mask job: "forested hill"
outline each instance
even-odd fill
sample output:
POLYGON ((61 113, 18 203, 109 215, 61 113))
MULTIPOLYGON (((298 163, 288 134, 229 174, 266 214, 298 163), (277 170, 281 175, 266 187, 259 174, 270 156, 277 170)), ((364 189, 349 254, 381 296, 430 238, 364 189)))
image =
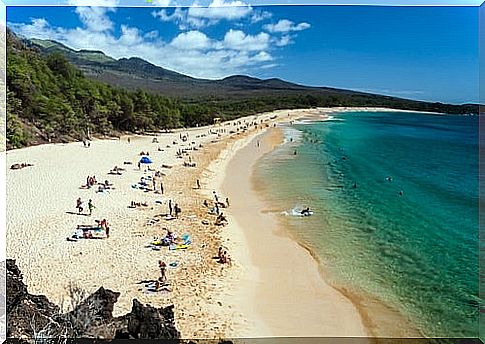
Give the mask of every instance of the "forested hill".
MULTIPOLYGON (((60 49, 43 50, 19 38, 8 30, 7 35, 7 147, 13 148, 46 142, 63 142, 83 138, 88 134, 115 134, 119 132, 135 132, 210 124, 215 116, 227 119, 283 108, 300 108, 320 106, 383 106, 423 111, 435 111, 453 113, 477 113, 478 107, 473 105, 461 106, 420 102, 342 90, 325 89, 325 92, 316 92, 311 88, 295 85, 296 89, 287 86, 293 85, 277 79, 262 80, 241 76, 236 76, 217 81, 220 89, 223 83, 229 88, 240 90, 228 96, 215 94, 190 98, 166 96, 161 91, 142 89, 131 89, 126 85, 114 83, 110 85, 88 77, 67 59, 74 60, 72 55, 80 54, 99 61, 122 61, 111 59, 100 52, 86 51, 76 52, 71 50, 67 52, 60 49)), ((130 59, 131 67, 124 64, 124 71, 138 74, 141 66, 160 72, 157 68, 140 59, 130 59)), ((199 79, 193 79, 167 70, 168 76, 178 75, 189 83, 199 79)))

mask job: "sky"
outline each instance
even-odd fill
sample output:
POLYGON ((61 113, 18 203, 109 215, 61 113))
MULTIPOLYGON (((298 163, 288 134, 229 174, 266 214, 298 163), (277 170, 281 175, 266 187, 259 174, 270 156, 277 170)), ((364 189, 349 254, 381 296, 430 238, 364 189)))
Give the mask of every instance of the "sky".
POLYGON ((306 85, 342 88, 422 100, 455 103, 478 102, 478 7, 330 6, 258 6, 237 0, 210 0, 208 7, 177 7, 163 8, 159 5, 175 5, 167 0, 157 0, 157 6, 132 8, 126 7, 112 7, 120 4, 115 0, 101 0, 106 7, 87 7, 87 0, 68 0, 72 6, 38 7, 7 7, 7 24, 17 33, 29 38, 54 39, 74 49, 97 49, 115 58, 138 56, 156 65, 195 77, 214 79, 236 74, 243 74, 263 78, 275 77, 306 85))

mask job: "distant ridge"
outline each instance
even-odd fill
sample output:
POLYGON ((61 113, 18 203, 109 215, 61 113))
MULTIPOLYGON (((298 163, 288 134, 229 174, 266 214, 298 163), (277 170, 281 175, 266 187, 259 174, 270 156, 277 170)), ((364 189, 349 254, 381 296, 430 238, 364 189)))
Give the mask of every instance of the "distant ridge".
POLYGON ((23 39, 23 43, 45 55, 57 52, 62 54, 88 77, 115 86, 131 90, 141 89, 156 94, 183 99, 233 99, 240 100, 264 97, 307 97, 310 103, 320 106, 384 106, 412 110, 451 113, 478 113, 478 104, 453 105, 436 102, 432 103, 350 90, 325 87, 314 87, 296 84, 276 78, 262 79, 244 75, 235 75, 216 80, 194 78, 153 64, 139 57, 135 57, 115 59, 98 50, 74 50, 58 42, 52 40, 30 39, 23 39), (315 96, 315 101, 311 100, 315 96))
POLYGON ((332 93, 349 95, 354 94, 368 94, 361 92, 324 87, 311 87, 293 83, 276 78, 262 79, 244 75, 237 75, 229 76, 219 80, 214 80, 195 78, 160 67, 138 57, 115 59, 106 55, 102 51, 90 50, 74 50, 58 42, 50 40, 31 39, 26 41, 26 45, 39 49, 40 53, 47 54, 58 52, 64 54, 68 60, 82 70, 86 76, 105 82, 115 86, 119 86, 129 89, 135 89, 140 88, 163 95, 187 98, 218 95, 242 97, 240 96, 255 96, 263 94, 279 94, 283 92, 313 94, 332 93))

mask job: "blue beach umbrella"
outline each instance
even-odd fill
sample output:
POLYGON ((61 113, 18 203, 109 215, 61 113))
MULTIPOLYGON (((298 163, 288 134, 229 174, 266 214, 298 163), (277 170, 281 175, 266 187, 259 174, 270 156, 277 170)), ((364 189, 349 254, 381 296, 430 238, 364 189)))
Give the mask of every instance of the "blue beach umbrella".
POLYGON ((140 159, 140 163, 146 164, 150 164, 154 162, 149 158, 150 157, 144 156, 140 159))

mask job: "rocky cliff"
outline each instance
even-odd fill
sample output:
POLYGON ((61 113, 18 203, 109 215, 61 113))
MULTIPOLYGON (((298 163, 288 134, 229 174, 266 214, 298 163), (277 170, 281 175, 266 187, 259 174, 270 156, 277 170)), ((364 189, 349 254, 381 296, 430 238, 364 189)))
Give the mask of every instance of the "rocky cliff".
POLYGON ((120 294, 101 287, 93 294, 79 301, 72 311, 63 314, 58 306, 52 303, 44 295, 32 295, 28 293, 27 287, 23 282, 21 273, 14 260, 6 260, 6 280, 8 292, 6 296, 7 330, 7 338, 13 338, 25 341, 32 339, 40 340, 49 338, 64 339, 86 338, 91 339, 173 339, 176 343, 181 336, 175 325, 174 320, 173 305, 163 308, 156 308, 149 305, 143 305, 135 299, 130 313, 119 317, 113 317, 113 308, 120 294))

